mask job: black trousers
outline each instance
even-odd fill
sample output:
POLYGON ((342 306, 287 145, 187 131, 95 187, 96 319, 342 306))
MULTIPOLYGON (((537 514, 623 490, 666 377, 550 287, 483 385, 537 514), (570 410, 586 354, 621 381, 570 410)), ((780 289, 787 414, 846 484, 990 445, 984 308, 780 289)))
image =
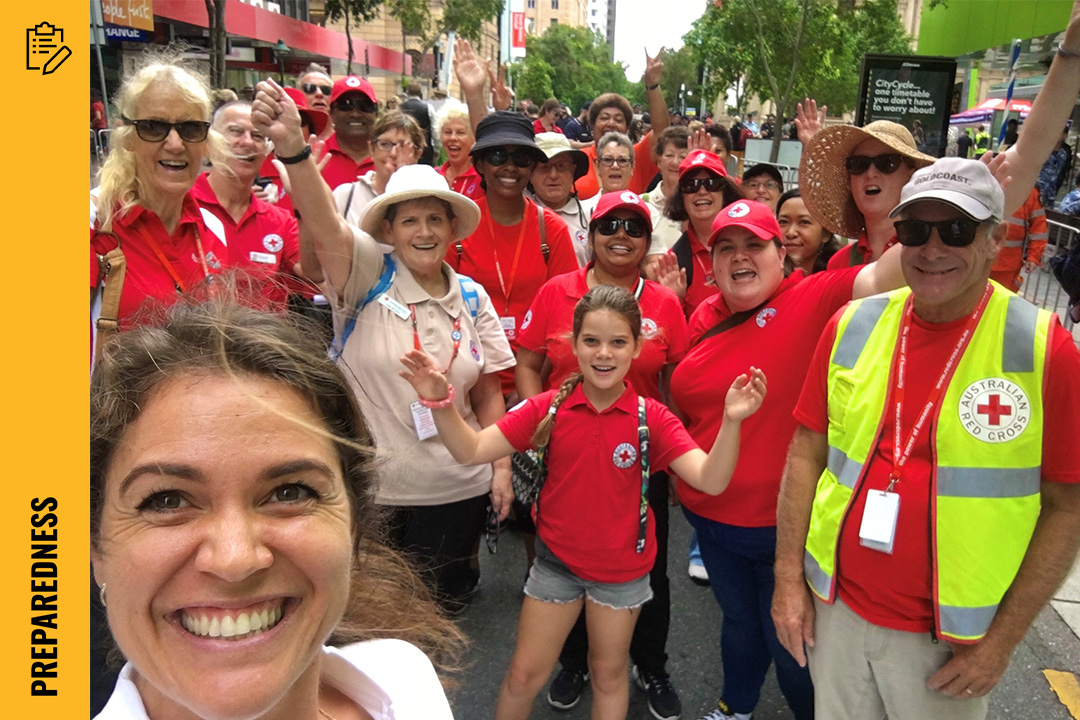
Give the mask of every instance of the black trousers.
POLYGON ((387 506, 390 544, 410 557, 440 604, 451 606, 468 599, 479 581, 479 572, 471 567, 470 561, 475 547, 483 532, 489 501, 487 493, 476 497, 446 504, 426 506, 387 506))
MULTIPOLYGON (((649 482, 649 504, 654 514, 657 545, 656 559, 649 575, 654 598, 643 606, 632 637, 629 656, 642 672, 663 676, 667 675, 665 668, 667 659, 666 646, 670 623, 670 587, 667 570, 669 515, 669 493, 667 472, 652 473, 649 482)), ((587 669, 588 642, 584 612, 582 612, 564 644, 559 660, 564 670, 583 672, 587 669)))

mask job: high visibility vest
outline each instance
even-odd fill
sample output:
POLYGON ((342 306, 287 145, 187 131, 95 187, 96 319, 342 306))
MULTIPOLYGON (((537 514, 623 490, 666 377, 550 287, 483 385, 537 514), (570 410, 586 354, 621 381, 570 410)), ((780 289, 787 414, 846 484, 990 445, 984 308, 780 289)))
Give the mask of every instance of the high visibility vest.
MULTIPOLYGON (((1051 315, 994 283, 991 298, 925 432, 931 433, 933 465, 929 508, 935 633, 951 641, 974 642, 985 634, 1022 561, 1039 514, 1043 420, 1043 374, 1051 315)), ((804 574, 813 592, 828 604, 835 600, 838 538, 845 523, 862 521, 848 516, 888 413, 902 313, 911 290, 904 289, 850 303, 841 316, 828 367, 828 462, 817 484, 804 557, 804 574), (881 359, 893 357, 889 373, 881 372, 881 359)))

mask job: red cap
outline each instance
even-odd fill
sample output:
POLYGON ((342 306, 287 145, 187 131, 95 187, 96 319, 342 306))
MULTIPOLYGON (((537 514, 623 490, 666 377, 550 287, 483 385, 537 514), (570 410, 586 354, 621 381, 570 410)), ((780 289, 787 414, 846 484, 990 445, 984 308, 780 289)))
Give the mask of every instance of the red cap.
POLYGON ((727 178, 728 174, 721 159, 714 153, 703 150, 695 150, 687 155, 687 157, 679 164, 679 179, 681 180, 687 173, 700 168, 706 169, 720 177, 727 178))
POLYGON ((627 190, 602 194, 593 212, 590 224, 603 218, 614 211, 620 209, 625 209, 635 213, 644 221, 649 233, 653 232, 651 213, 643 200, 636 193, 627 190))
POLYGON ((328 115, 324 111, 307 107, 306 99, 303 93, 298 89, 290 87, 283 88, 288 95, 296 104, 302 118, 306 116, 313 127, 316 135, 320 135, 329 121, 328 115))
POLYGON ((780 238, 781 230, 771 208, 763 203, 751 200, 739 200, 723 208, 714 218, 708 244, 710 249, 721 231, 729 227, 739 227, 750 231, 758 237, 764 240, 770 240, 780 238))
POLYGON ((343 95, 350 92, 359 92, 364 94, 374 103, 378 102, 377 97, 373 88, 369 81, 358 76, 351 75, 336 81, 333 86, 330 101, 331 106, 343 95))

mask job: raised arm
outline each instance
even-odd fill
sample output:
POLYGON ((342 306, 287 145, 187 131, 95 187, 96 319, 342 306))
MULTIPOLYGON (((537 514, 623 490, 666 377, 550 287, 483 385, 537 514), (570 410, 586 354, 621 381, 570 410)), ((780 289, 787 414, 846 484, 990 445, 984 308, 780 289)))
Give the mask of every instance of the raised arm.
POLYGON ((466 103, 469 109, 470 121, 474 135, 477 126, 487 113, 487 105, 483 95, 485 84, 488 79, 486 68, 480 63, 468 41, 462 38, 455 40, 453 63, 454 72, 465 96, 466 103))
MULTIPOLYGON (((655 154, 656 140, 661 132, 669 126, 670 120, 667 110, 666 101, 660 85, 664 64, 661 58, 665 48, 661 47, 656 56, 650 57, 646 49, 646 67, 643 77, 651 120, 650 143, 650 150, 655 154)), ((599 137, 594 139, 599 142, 599 137)))
POLYGON ((907 284, 903 274, 900 262, 901 245, 897 244, 890 248, 876 261, 865 265, 857 274, 853 287, 852 298, 857 299, 897 289, 907 284))
POLYGON ((799 141, 805 146, 814 135, 824 128, 827 111, 827 106, 822 105, 819 112, 816 100, 807 97, 803 103, 796 103, 796 115, 793 121, 796 127, 799 141))

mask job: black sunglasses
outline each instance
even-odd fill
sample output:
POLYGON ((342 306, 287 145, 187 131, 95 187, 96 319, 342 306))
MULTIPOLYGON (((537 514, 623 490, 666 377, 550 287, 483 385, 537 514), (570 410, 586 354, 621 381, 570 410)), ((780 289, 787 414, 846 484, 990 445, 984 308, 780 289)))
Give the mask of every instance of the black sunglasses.
POLYGON ((322 92, 323 94, 328 96, 332 94, 332 86, 326 85, 320 85, 312 83, 304 83, 301 88, 304 93, 309 95, 313 94, 318 90, 322 92))
POLYGON ((134 127, 139 138, 146 142, 160 142, 165 140, 174 128, 182 141, 195 143, 206 141, 210 126, 210 122, 191 120, 172 123, 163 120, 147 119, 140 119, 134 120, 122 116, 123 123, 134 127))
POLYGON ((888 153, 875 156, 853 155, 848 157, 845 161, 845 166, 848 173, 852 175, 861 175, 868 171, 872 164, 880 172, 884 174, 892 174, 904 164, 904 157, 896 153, 888 153))
POLYGON ((680 179, 679 186, 680 191, 684 194, 696 194, 701 187, 705 187, 708 192, 717 192, 723 189, 725 185, 725 180, 719 176, 711 174, 705 177, 691 178, 680 179))
POLYGON ((538 161, 527 150, 521 149, 510 152, 503 148, 496 148, 485 152, 481 158, 488 164, 494 167, 499 167, 506 164, 508 161, 512 161, 514 165, 520 168, 530 167, 538 161))
POLYGON ((596 221, 595 228, 601 235, 610 236, 615 235, 621 227, 625 228, 626 234, 631 237, 638 238, 646 235, 646 228, 644 222, 637 218, 606 218, 596 221))
POLYGON ((347 96, 340 98, 333 103, 332 107, 337 110, 343 112, 351 112, 354 108, 358 109, 362 112, 370 113, 375 111, 375 105, 368 97, 361 95, 355 96, 347 96))
POLYGON ((975 239, 979 222, 966 218, 959 218, 950 220, 931 222, 916 220, 899 220, 894 223, 897 235, 897 239, 900 244, 907 247, 918 247, 928 243, 932 229, 936 229, 942 242, 949 247, 965 247, 971 244, 975 239))
POLYGON ((485 525, 485 537, 487 549, 490 554, 497 554, 500 527, 499 514, 489 505, 485 525))

